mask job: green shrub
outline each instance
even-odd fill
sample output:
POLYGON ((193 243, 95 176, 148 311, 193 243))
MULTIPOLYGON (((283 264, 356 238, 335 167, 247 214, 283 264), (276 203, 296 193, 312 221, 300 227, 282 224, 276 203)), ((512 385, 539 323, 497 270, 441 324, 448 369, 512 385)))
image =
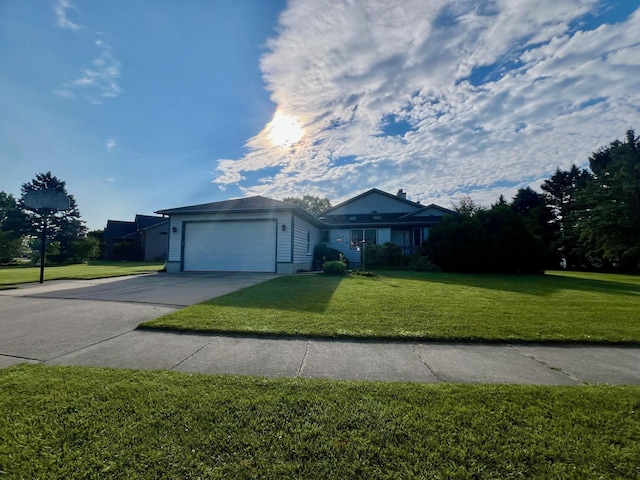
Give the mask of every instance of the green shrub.
POLYGON ((86 237, 78 238, 70 242, 69 249, 70 259, 71 263, 83 263, 93 259, 99 255, 100 243, 97 238, 88 236, 86 237))
POLYGON ((529 232, 522 218, 518 217, 509 207, 497 206, 489 210, 479 212, 472 217, 460 215, 445 217, 442 222, 432 228, 427 243, 428 256, 446 272, 493 273, 541 273, 544 267, 545 251, 541 240, 529 232))
POLYGON ((330 275, 343 275, 346 270, 346 264, 340 261, 334 260, 332 261, 327 261, 323 263, 322 268, 323 272, 330 275))
POLYGON ((391 242, 387 242, 382 245, 367 245, 365 252, 365 265, 373 267, 395 267, 402 266, 403 262, 403 256, 401 247, 391 242))
POLYGON ((323 264, 328 261, 340 261, 344 263, 348 268, 349 262, 339 250, 329 247, 325 244, 318 244, 314 249, 314 253, 313 260, 316 265, 322 267, 323 264))
POLYGON ((429 257, 419 255, 415 255, 410 258, 407 268, 409 270, 427 272, 436 272, 441 270, 438 266, 433 263, 429 257))
POLYGON ((6 232, 0 231, 0 263, 7 263, 13 261, 13 259, 22 255, 23 246, 21 237, 13 234, 15 232, 6 232))

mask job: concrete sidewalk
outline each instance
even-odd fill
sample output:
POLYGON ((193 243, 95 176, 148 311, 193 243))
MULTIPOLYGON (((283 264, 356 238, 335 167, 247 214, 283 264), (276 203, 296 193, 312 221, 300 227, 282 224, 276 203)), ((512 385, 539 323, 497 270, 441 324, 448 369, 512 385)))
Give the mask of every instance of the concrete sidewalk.
POLYGON ((27 286, 18 290, 0 290, 0 368, 24 362, 57 365, 76 365, 140 369, 169 369, 185 372, 335 379, 342 380, 533 384, 548 385, 575 385, 599 383, 640 385, 640 346, 598 346, 511 344, 468 344, 433 342, 397 342, 332 340, 301 338, 266 338, 246 336, 200 335, 135 329, 139 323, 173 311, 183 305, 214 297, 213 292, 228 292, 264 281, 273 277, 234 274, 229 276, 147 276, 118 280, 61 282, 27 286))
POLYGON ((574 385, 598 383, 619 384, 640 384, 640 347, 534 345, 530 344, 464 344, 421 342, 386 342, 331 340, 296 338, 269 338, 189 334, 140 330, 132 330, 98 342, 88 344, 68 353, 48 358, 21 358, 0 355, 0 367, 23 362, 57 365, 75 365, 137 369, 159 369, 212 374, 232 374, 274 377, 297 377, 342 380, 478 383, 496 383, 558 385, 574 385))

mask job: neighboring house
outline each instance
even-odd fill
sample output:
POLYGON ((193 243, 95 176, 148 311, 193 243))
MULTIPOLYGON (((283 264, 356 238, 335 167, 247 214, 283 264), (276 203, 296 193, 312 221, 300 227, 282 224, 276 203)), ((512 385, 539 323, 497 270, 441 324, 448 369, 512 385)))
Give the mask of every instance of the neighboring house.
POLYGON ((313 266, 313 250, 317 244, 324 243, 343 252, 354 266, 359 265, 362 242, 373 244, 396 243, 407 255, 428 238, 430 228, 441 220, 443 216, 455 212, 436 205, 424 206, 406 199, 406 195, 401 189, 396 196, 377 189, 372 189, 325 211, 321 216, 315 217, 300 207, 289 203, 258 196, 164 210, 154 212, 169 217, 169 240, 166 265, 169 272, 192 271, 233 271, 274 272, 280 274, 290 274, 303 270, 311 270, 313 266))
POLYGON ((108 220, 104 233, 105 249, 105 260, 121 260, 123 258, 113 253, 113 247, 119 243, 128 242, 137 244, 140 248, 142 252, 137 260, 144 260, 148 261, 161 260, 165 260, 167 251, 168 233, 168 220, 162 217, 143 215, 136 215, 134 222, 126 221, 108 220))
POLYGON ((407 199, 402 189, 395 195, 376 189, 372 189, 325 211, 319 218, 324 224, 321 234, 321 241, 331 247, 341 251, 352 265, 358 265, 360 261, 360 250, 362 243, 382 245, 387 242, 391 242, 401 247, 405 256, 413 253, 428 237, 430 228, 441 221, 442 216, 455 213, 448 209, 432 204, 425 206, 407 199))

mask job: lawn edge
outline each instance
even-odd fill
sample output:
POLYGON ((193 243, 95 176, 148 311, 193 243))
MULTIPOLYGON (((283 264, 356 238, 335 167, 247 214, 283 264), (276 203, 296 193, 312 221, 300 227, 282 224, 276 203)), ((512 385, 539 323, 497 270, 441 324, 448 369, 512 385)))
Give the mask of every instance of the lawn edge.
MULTIPOLYGON (((151 270, 153 271, 130 273, 111 275, 102 275, 86 277, 68 276, 50 279, 45 278, 43 284, 55 281, 78 280, 97 280, 101 279, 122 277, 131 276, 149 275, 161 272, 162 271, 151 270)), ((9 284, 0 284, 0 290, 5 289, 15 289, 27 285, 36 285, 40 283, 38 280, 32 281, 28 281, 9 284)))
POLYGON ((517 345, 578 346, 640 347, 640 341, 631 340, 627 341, 563 339, 543 339, 535 340, 516 338, 512 339, 498 338, 442 337, 414 336, 390 336, 350 335, 338 334, 332 335, 292 333, 286 332, 264 332, 221 329, 193 329, 165 326, 158 326, 146 325, 156 320, 151 320, 138 325, 135 330, 143 331, 191 335, 220 336, 235 338, 278 339, 284 339, 342 341, 370 343, 437 343, 441 344, 498 345, 512 344, 517 345))

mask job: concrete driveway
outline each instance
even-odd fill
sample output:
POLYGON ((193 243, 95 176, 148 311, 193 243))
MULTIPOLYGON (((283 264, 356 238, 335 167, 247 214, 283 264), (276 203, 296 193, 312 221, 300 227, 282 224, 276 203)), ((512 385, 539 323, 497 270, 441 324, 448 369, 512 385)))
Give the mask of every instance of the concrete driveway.
POLYGON ((61 280, 47 281, 43 284, 27 284, 15 289, 0 291, 0 368, 25 361, 46 362, 120 336, 135 329, 140 323, 160 316, 185 306, 197 303, 274 278, 273 274, 236 273, 170 274, 157 273, 153 274, 90 280, 61 280))
POLYGON ((15 290, 0 291, 0 368, 24 362, 140 369, 169 369, 186 372, 379 381, 539 384, 544 385, 581 385, 589 383, 640 384, 640 346, 610 346, 404 342, 330 340, 298 338, 264 338, 248 336, 202 335, 154 331, 136 330, 138 324, 190 304, 196 303, 268 280, 276 276, 267 274, 159 274, 86 281, 58 281, 27 285, 15 290))

